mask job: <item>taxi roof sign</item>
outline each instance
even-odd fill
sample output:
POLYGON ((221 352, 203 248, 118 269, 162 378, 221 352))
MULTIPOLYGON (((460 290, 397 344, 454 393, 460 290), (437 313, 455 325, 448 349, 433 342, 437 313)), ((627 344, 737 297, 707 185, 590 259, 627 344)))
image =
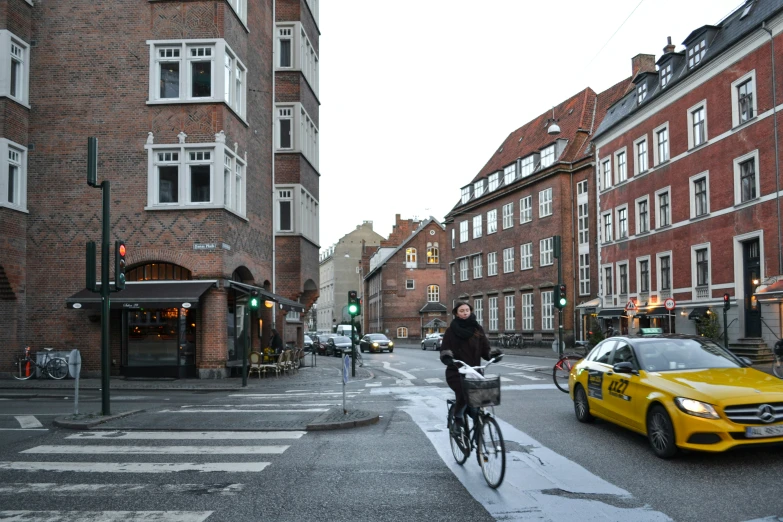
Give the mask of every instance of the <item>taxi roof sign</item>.
POLYGON ((663 330, 662 328, 652 327, 649 327, 645 328, 640 328, 639 332, 641 336, 642 335, 650 335, 663 334, 663 330))

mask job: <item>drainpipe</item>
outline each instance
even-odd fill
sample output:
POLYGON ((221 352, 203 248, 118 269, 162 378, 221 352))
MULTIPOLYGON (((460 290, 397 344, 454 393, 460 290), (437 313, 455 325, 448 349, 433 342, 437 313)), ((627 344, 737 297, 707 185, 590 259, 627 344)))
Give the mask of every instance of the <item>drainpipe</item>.
POLYGON ((766 20, 762 24, 762 29, 770 35, 771 49, 771 60, 772 74, 771 78, 772 84, 773 108, 773 118, 776 174, 775 178, 776 184, 776 202, 778 229, 778 253, 779 263, 778 274, 783 274, 783 248, 782 239, 783 235, 781 227, 780 187, 779 151, 778 138, 778 128, 776 110, 777 104, 776 97, 775 53, 774 42, 774 38, 771 31, 766 27, 766 20))
MULTIPOLYGON (((275 107, 275 86, 276 82, 275 69, 275 60, 276 56, 275 47, 276 13, 276 0, 272 0, 272 50, 271 73, 271 99, 272 103, 271 126, 272 131, 271 148, 271 194, 272 224, 271 245, 272 293, 276 293, 276 236, 275 187, 275 116, 276 112, 275 107)), ((275 307, 272 317, 272 327, 276 329, 277 307, 275 307)))

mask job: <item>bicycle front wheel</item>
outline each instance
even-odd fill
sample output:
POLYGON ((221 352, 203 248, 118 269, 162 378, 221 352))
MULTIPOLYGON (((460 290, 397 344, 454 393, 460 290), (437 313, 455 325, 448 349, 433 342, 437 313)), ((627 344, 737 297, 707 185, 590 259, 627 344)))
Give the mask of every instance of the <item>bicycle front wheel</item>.
POLYGON ((779 378, 783 379, 783 357, 775 356, 775 360, 772 365, 772 371, 775 376, 779 378))
MULTIPOLYGON (((463 465, 469 456, 469 451, 464 451, 462 447, 455 437, 455 434, 453 429, 454 421, 454 411, 455 407, 453 404, 449 410, 447 426, 449 434, 449 437, 452 453, 456 461, 459 465, 463 465)), ((464 433, 462 436, 465 437, 464 433)))
POLYGON ((46 365, 46 371, 52 379, 60 380, 64 378, 68 373, 68 366, 66 360, 63 358, 54 358, 49 361, 46 365))
POLYGON ((505 446, 503 437, 499 426, 493 417, 486 415, 481 418, 477 440, 477 451, 479 458, 479 463, 484 477, 488 485, 493 489, 498 487, 502 483, 505 473, 506 461, 505 446))
POLYGON ((556 386, 563 392, 568 393, 568 382, 571 369, 581 358, 577 356, 564 356, 553 366, 553 379, 556 386))
POLYGON ((35 375, 36 366, 33 360, 29 358, 19 358, 15 361, 15 365, 12 374, 13 377, 18 380, 25 380, 29 379, 35 375))

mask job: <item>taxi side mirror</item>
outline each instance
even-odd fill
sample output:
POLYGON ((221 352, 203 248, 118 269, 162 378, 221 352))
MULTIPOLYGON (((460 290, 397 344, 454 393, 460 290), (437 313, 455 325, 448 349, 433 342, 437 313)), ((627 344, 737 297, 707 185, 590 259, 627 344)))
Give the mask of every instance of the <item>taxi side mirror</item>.
POLYGON ((617 373, 625 373, 638 375, 638 371, 634 370, 632 362, 624 361, 626 362, 621 362, 613 365, 613 371, 617 373))

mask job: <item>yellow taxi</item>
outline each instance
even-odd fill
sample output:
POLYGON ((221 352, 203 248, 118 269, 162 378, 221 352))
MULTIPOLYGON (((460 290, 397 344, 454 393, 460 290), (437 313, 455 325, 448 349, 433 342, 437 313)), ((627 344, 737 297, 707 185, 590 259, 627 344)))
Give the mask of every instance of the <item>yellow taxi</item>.
POLYGON ((680 449, 718 452, 742 445, 783 443, 783 380, 752 368, 749 359, 739 358, 711 340, 701 337, 678 335, 645 335, 640 337, 622 336, 609 338, 596 345, 587 357, 573 367, 569 377, 569 392, 572 399, 577 420, 586 424, 597 417, 647 436, 654 453, 661 458, 672 458, 680 449))

